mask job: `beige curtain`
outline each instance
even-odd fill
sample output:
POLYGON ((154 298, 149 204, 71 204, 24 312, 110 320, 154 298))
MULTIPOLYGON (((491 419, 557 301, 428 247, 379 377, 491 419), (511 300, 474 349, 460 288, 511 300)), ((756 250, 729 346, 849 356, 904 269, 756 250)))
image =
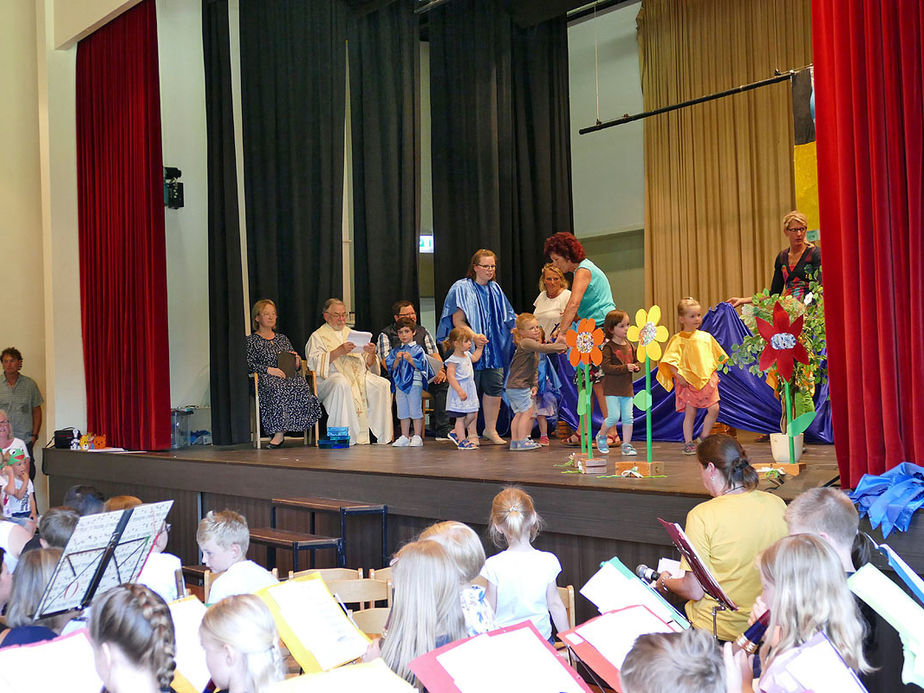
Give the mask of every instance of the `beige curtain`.
MULTIPOLYGON (((793 138, 790 85, 788 81, 645 119, 645 251, 646 301, 661 305, 669 329, 677 330, 675 303, 685 296, 694 296, 705 309, 731 296, 748 296, 770 284, 775 256, 786 245, 781 220, 794 205, 793 138)), ((644 107, 649 110, 774 76, 775 69, 783 71, 811 64, 811 0, 644 0, 637 20, 644 107)))

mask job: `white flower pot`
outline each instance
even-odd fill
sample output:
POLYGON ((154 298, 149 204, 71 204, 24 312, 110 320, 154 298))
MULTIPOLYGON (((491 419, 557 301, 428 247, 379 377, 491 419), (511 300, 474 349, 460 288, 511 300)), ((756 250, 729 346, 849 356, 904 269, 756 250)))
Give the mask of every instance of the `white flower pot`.
POLYGON ((794 447, 794 459, 790 460, 789 437, 783 433, 770 434, 771 452, 775 463, 781 464, 793 462, 798 464, 803 452, 803 446, 804 434, 800 434, 794 437, 793 441, 794 447))

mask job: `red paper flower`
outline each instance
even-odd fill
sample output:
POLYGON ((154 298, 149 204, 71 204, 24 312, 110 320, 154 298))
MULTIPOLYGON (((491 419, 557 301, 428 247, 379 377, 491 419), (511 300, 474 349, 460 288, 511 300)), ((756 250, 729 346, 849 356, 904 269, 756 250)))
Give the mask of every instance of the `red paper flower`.
POLYGON ((602 361, 602 353, 600 346, 604 340, 603 330, 596 328, 594 319, 587 318, 580 321, 576 330, 571 328, 565 333, 566 342, 570 348, 569 353, 569 360, 572 366, 577 367, 579 363, 599 365, 602 361))
POLYGON ((773 325, 761 318, 756 318, 756 325, 759 333, 766 343, 760 358, 759 367, 763 372, 775 364, 782 380, 788 381, 792 380, 794 361, 799 361, 808 365, 809 359, 807 351, 799 339, 803 329, 804 316, 800 316, 792 323, 788 314, 780 302, 776 302, 773 309, 773 325))

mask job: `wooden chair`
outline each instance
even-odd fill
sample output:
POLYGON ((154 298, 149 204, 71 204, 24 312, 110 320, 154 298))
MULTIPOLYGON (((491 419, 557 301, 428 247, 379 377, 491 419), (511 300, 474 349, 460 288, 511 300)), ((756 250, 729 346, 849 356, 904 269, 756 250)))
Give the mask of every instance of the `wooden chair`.
POLYGON ((369 576, 370 579, 374 579, 388 581, 392 581, 392 569, 390 566, 385 568, 375 569, 370 569, 369 576))
POLYGON ((199 565, 195 566, 183 566, 181 569, 186 585, 186 589, 187 593, 199 597, 203 603, 208 603, 208 598, 212 583, 219 574, 214 574, 205 565, 199 565))
POLYGON ((576 627, 575 602, 575 593, 572 584, 565 587, 558 587, 558 593, 565 607, 569 625, 569 629, 576 627))
POLYGON ((291 579, 315 573, 320 574, 326 585, 331 581, 354 580, 363 579, 363 571, 361 568, 357 569, 341 568, 322 568, 320 569, 311 569, 300 571, 296 573, 290 570, 288 578, 291 579))
MULTIPOLYGON (((254 384, 254 401, 253 440, 255 448, 261 449, 260 424, 261 420, 260 413, 260 404, 258 383, 260 374, 254 373, 251 374, 254 384)), ((315 397, 317 397, 317 385, 315 373, 306 367, 304 359, 301 359, 301 374, 306 380, 310 386, 315 397)), ((309 446, 309 432, 313 430, 313 445, 317 446, 317 442, 319 437, 319 423, 315 422, 312 428, 305 429, 304 434, 304 445, 309 446)))
POLYGON ((353 612, 351 616, 354 622, 361 631, 371 638, 383 635, 390 611, 390 607, 375 607, 367 609, 353 612))
POLYGON ((325 581, 330 592, 336 594, 344 604, 357 604, 360 611, 374 607, 375 602, 384 601, 389 608, 391 604, 391 592, 388 581, 367 578, 363 579, 325 581))

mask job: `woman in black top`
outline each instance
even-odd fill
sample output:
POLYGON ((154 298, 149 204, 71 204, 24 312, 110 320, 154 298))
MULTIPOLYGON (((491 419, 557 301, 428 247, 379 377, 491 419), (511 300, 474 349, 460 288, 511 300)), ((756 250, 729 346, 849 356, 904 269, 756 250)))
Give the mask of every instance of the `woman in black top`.
MULTIPOLYGON (((783 230, 789 241, 789 248, 784 248, 777 256, 774 267, 774 273, 770 289, 771 294, 790 294, 801 300, 808 294, 809 280, 821 281, 821 253, 818 247, 806 241, 807 219, 803 213, 794 210, 785 215, 783 222, 783 230)), ((734 297, 727 300, 734 308, 752 303, 752 297, 734 297)))

